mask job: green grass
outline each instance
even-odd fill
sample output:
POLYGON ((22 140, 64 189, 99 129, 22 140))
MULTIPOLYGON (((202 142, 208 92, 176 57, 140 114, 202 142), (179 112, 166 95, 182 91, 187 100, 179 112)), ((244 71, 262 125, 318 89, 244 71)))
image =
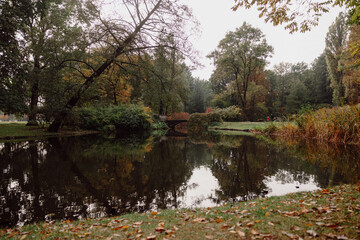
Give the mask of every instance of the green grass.
POLYGON ((247 131, 259 129, 264 129, 270 125, 273 124, 281 124, 278 122, 223 122, 219 124, 210 128, 210 129, 223 130, 247 131))
POLYGON ((11 139, 33 138, 35 138, 52 136, 63 135, 75 135, 80 134, 91 133, 88 131, 62 131, 58 133, 53 133, 47 132, 47 128, 45 127, 33 127, 35 126, 28 127, 26 126, 26 122, 19 122, 15 123, 5 122, 0 122, 0 139, 6 139, 4 140, 11 139))
POLYGON ((279 197, 274 197, 259 199, 252 202, 245 202, 232 205, 228 204, 220 207, 199 209, 162 210, 157 212, 138 214, 129 214, 111 218, 95 219, 90 219, 79 221, 61 221, 28 225, 21 228, 5 229, 0 229, 0 238, 21 239, 76 239, 80 238, 95 239, 226 239, 310 239, 360 239, 360 185, 345 185, 337 187, 311 192, 302 192, 279 197))

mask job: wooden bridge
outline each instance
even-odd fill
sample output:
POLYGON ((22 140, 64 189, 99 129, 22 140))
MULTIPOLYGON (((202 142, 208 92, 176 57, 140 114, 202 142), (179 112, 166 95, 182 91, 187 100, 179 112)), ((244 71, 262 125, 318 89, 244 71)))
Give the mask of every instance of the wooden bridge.
POLYGON ((169 128, 175 130, 175 126, 181 123, 189 121, 187 120, 165 120, 164 122, 166 123, 169 128))

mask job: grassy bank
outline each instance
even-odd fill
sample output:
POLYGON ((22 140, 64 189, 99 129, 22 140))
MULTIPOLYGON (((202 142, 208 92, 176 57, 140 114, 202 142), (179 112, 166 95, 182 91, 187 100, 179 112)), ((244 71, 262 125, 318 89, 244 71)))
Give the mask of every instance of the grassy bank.
POLYGON ((360 239, 360 185, 345 185, 338 187, 311 192, 306 192, 286 195, 286 196, 261 199, 251 202, 246 202, 233 205, 229 204, 219 207, 202 209, 164 210, 149 213, 125 215, 118 217, 79 221, 59 221, 25 226, 21 228, 5 229, 0 230, 0 238, 23 239, 70 239, 77 238, 100 239, 301 239, 360 239))
POLYGON ((46 132, 46 128, 36 127, 28 127, 26 126, 26 122, 13 123, 7 122, 1 122, 0 125, 0 139, 15 139, 20 138, 35 137, 50 136, 55 134, 53 133, 46 132))
POLYGON ((0 140, 7 140, 20 139, 35 138, 46 137, 62 135, 70 135, 87 134, 92 132, 90 131, 74 131, 62 130, 61 132, 57 133, 53 133, 47 132, 47 128, 45 127, 38 127, 34 126, 28 127, 26 126, 26 122, 19 122, 15 123, 5 122, 0 122, 0 140))
POLYGON ((237 131, 249 131, 259 129, 264 129, 268 127, 273 124, 277 124, 279 123, 269 122, 222 122, 215 126, 208 128, 211 130, 225 130, 230 131, 228 130, 237 131))

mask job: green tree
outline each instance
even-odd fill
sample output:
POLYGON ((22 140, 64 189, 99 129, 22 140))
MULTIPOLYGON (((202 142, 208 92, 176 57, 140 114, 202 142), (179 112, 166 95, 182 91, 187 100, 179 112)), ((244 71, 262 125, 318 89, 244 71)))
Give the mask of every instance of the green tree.
POLYGON ((186 112, 193 113, 197 112, 200 113, 205 112, 206 108, 210 106, 210 102, 212 95, 211 89, 210 86, 210 82, 202 80, 198 78, 192 78, 191 76, 190 80, 189 87, 190 88, 188 100, 186 106, 186 112))
POLYGON ((211 82, 224 88, 228 91, 235 94, 235 97, 238 105, 243 109, 244 117, 249 119, 254 106, 258 103, 255 99, 266 89, 260 86, 264 86, 264 81, 265 77, 264 70, 266 63, 266 59, 271 56, 273 49, 266 41, 263 33, 258 29, 253 27, 246 23, 244 23, 241 27, 232 32, 227 33, 224 39, 221 40, 216 50, 211 53, 208 57, 213 59, 214 63, 216 69, 211 77, 211 82))
POLYGON ((1 34, 0 43, 0 110, 1 110, 7 113, 27 113, 26 98, 26 88, 24 76, 25 74, 25 67, 23 63, 23 56, 21 50, 21 42, 17 41, 16 36, 19 30, 23 28, 23 20, 29 17, 30 12, 28 11, 31 1, 10 1, 0 0, 0 10, 1 14, 0 21, 0 30, 1 34))
POLYGON ((149 61, 147 68, 147 72, 145 73, 146 79, 142 84, 142 98, 145 104, 150 107, 153 111, 163 115, 167 115, 174 112, 178 112, 183 110, 187 97, 189 76, 191 76, 187 67, 184 63, 184 55, 179 51, 172 35, 168 37, 162 38, 160 46, 155 49, 149 61))
POLYGON ((316 97, 315 102, 317 104, 331 104, 332 102, 332 90, 330 86, 330 83, 329 74, 327 70, 327 67, 325 53, 323 53, 316 59, 315 59, 312 65, 313 77, 315 84, 314 93, 316 94, 312 94, 316 97))
POLYGON ((327 67, 331 81, 331 86, 333 90, 333 105, 340 105, 343 101, 345 94, 343 83, 342 84, 343 72, 339 68, 339 62, 340 58, 347 35, 347 29, 345 17, 343 13, 340 13, 333 24, 329 28, 329 30, 326 36, 326 46, 325 53, 326 57, 327 67))

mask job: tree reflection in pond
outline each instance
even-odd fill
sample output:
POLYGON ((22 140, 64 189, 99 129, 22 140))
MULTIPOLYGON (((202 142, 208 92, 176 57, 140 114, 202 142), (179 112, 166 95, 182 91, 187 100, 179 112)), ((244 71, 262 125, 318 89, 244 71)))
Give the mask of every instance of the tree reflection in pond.
POLYGON ((334 184, 355 182, 359 180, 359 160, 354 157, 358 152, 353 149, 349 153, 343 148, 340 156, 333 148, 324 151, 319 148, 292 147, 270 144, 250 136, 232 136, 210 135, 195 139, 164 137, 156 140, 150 136, 136 136, 132 135, 121 138, 105 138, 98 136, 89 136, 58 138, 23 142, 8 142, 0 144, 0 226, 11 226, 54 218, 61 219, 88 217, 94 218, 129 212, 140 212, 160 208, 197 207, 206 207, 230 201, 240 201, 270 194, 277 187, 296 183, 301 189, 286 189, 285 193, 300 190, 307 184, 312 184, 322 188, 334 184))

